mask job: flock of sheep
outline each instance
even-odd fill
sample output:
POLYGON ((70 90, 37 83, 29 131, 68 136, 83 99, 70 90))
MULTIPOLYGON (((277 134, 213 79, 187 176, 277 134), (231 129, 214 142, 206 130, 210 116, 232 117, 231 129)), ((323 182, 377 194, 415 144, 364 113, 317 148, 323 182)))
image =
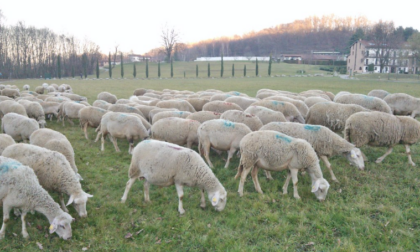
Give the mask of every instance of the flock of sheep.
POLYGON ((224 210, 227 200, 227 192, 214 174, 210 154, 212 150, 221 155, 224 150, 228 153, 225 168, 229 167, 230 159, 239 151, 240 161, 235 178, 240 178, 238 192, 242 197, 246 177, 250 172, 256 191, 262 193, 258 178, 258 169, 264 169, 267 179, 272 179, 271 172, 286 170, 287 175, 282 194, 287 194, 288 184, 292 178, 295 198, 300 198, 297 187, 299 170, 307 172, 312 182, 311 190, 319 201, 325 201, 330 185, 319 166, 319 158, 323 161, 330 174, 332 181, 339 182, 327 158, 339 155, 344 157, 354 166, 361 170, 365 168, 366 157, 359 148, 364 145, 389 147, 388 151, 375 162, 381 163, 397 144, 405 144, 409 163, 414 166, 409 147, 420 139, 420 122, 414 119, 420 112, 420 99, 401 93, 391 94, 383 90, 373 90, 367 95, 345 92, 333 93, 320 90, 310 90, 299 93, 285 91, 261 89, 254 98, 239 92, 224 92, 214 89, 199 92, 168 90, 158 91, 138 88, 129 99, 119 99, 109 92, 101 92, 91 106, 85 97, 73 93, 70 85, 44 84, 31 92, 26 84, 21 92, 16 86, 0 85, 0 107, 1 125, 0 144, 0 202, 3 206, 3 223, 0 233, 0 239, 4 238, 10 211, 22 217, 22 237, 28 237, 25 221, 26 213, 34 210, 44 214, 50 222, 50 233, 55 232, 65 240, 72 237, 71 224, 73 220, 66 207, 72 203, 80 217, 87 217, 86 204, 91 195, 83 191, 80 181, 82 177, 77 169, 73 147, 66 137, 59 132, 46 128, 46 121, 55 117, 64 124, 66 120, 72 125, 74 118, 78 120, 85 136, 89 140, 87 127, 96 128, 96 142, 101 138, 101 151, 105 149, 105 136, 109 137, 118 153, 117 139, 127 139, 132 158, 128 173, 129 177, 121 202, 125 202, 131 187, 137 179, 144 179, 144 199, 149 202, 149 185, 165 186, 175 185, 179 200, 178 211, 183 215, 183 186, 198 187, 201 192, 201 208, 206 206, 205 191, 214 208, 218 211, 224 210), (60 205, 53 200, 48 192, 55 192, 59 194, 60 205), (64 203, 64 194, 69 196, 68 203, 64 203), (199 153, 192 150, 192 146, 197 146, 199 153))

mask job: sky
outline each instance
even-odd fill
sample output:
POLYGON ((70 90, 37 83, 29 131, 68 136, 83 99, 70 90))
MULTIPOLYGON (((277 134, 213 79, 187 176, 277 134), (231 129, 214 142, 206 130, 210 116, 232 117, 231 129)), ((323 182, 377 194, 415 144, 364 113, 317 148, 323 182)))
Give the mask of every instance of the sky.
POLYGON ((73 35, 81 41, 87 39, 99 45, 102 52, 114 51, 117 44, 120 51, 142 54, 162 45, 161 32, 164 27, 173 28, 179 33, 181 42, 188 43, 225 36, 229 37, 263 29, 305 18, 312 16, 334 15, 338 17, 352 17, 365 16, 371 21, 394 21, 396 26, 411 27, 420 30, 420 22, 418 14, 417 0, 408 0, 400 4, 374 1, 358 0, 347 1, 325 0, 304 0, 296 1, 274 0, 243 1, 231 0, 213 0, 209 1, 189 0, 148 0, 138 1, 120 0, 116 1, 80 0, 63 1, 51 0, 0 0, 0 9, 5 17, 6 24, 15 25, 18 21, 22 21, 28 26, 34 26, 38 28, 48 28, 59 34, 73 35))

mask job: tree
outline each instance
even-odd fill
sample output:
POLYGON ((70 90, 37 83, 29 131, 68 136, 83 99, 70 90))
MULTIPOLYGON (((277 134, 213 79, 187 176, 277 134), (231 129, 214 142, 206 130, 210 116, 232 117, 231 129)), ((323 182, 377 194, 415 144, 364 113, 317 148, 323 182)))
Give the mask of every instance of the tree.
POLYGON ((208 63, 208 77, 210 77, 210 63, 208 63))
POLYGON ((268 71, 268 76, 271 76, 271 72, 272 62, 272 55, 270 54, 268 71))
POLYGON ((221 70, 220 77, 223 77, 224 67, 223 63, 224 65, 223 58, 223 52, 221 55, 221 70))
POLYGON ((148 59, 146 59, 146 78, 150 77, 149 76, 149 72, 148 59))
POLYGON ((244 65, 244 71, 243 72, 245 78, 246 76, 246 65, 244 65))
POLYGON ((111 54, 109 53, 108 63, 109 67, 109 78, 112 78, 112 71, 111 58, 111 54))
POLYGON ((99 74, 100 76, 99 69, 99 62, 97 58, 96 63, 96 74, 98 80, 99 78, 99 74))
POLYGON ((136 78, 136 65, 134 61, 133 66, 133 77, 136 78))
POLYGON ((257 77, 258 77, 259 71, 258 66, 259 68, 258 63, 258 58, 256 58, 256 65, 255 72, 257 77))
MULTIPOLYGON (((420 33, 418 32, 410 36, 409 40, 408 38, 408 43, 410 47, 410 48, 413 52, 413 54, 417 68, 419 67, 420 59, 420 33)), ((416 69, 415 70, 416 72, 416 69)))
POLYGON ((170 75, 172 79, 173 77, 173 59, 171 59, 170 72, 171 70, 170 75))
POLYGON ((57 76, 60 80, 61 78, 61 55, 58 55, 57 60, 57 76))
POLYGON ((234 77, 235 73, 234 64, 232 64, 232 77, 234 77))
POLYGON ((198 64, 196 64, 196 78, 198 78, 198 64))
POLYGON ((121 60, 121 78, 124 78, 124 74, 123 61, 123 55, 121 52, 120 56, 121 60))
POLYGON ((368 65, 368 72, 369 72, 373 73, 374 69, 374 64, 372 63, 368 65))
POLYGON ((85 52, 82 57, 83 67, 83 69, 84 77, 87 78, 87 74, 88 62, 87 55, 85 52))
POLYGON ((171 29, 166 26, 162 29, 161 33, 161 37, 163 45, 163 48, 165 56, 165 61, 168 62, 172 59, 172 53, 174 49, 174 47, 178 41, 179 39, 179 33, 173 28, 171 28, 171 29))
POLYGON ((365 33, 363 29, 361 28, 357 28, 355 32, 351 37, 348 43, 348 46, 347 53, 350 53, 350 47, 355 43, 361 39, 364 39, 365 37, 365 33))
POLYGON ((158 62, 158 78, 162 77, 161 76, 161 71, 160 62, 158 62))
POLYGON ((71 69, 71 74, 72 78, 75 78, 75 70, 73 65, 71 69))

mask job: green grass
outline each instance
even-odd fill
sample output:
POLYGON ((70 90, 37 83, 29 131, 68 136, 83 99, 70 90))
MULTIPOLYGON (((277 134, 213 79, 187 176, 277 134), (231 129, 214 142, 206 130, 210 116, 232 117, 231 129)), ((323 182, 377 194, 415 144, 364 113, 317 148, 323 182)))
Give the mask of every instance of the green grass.
MULTIPOLYGON (((128 141, 119 140, 120 153, 116 153, 111 143, 107 140, 104 153, 100 151, 100 143, 85 140, 81 129, 76 126, 62 125, 54 121, 46 126, 66 134, 75 149, 76 163, 83 178, 82 185, 85 191, 94 195, 87 204, 88 215, 86 219, 79 218, 73 208, 69 207, 71 215, 77 219, 73 227, 73 240, 63 242, 56 234, 48 235, 48 220, 38 213, 27 216, 30 239, 24 240, 21 235, 21 223, 19 218, 13 217, 9 223, 5 239, 0 242, 0 251, 38 251, 37 242, 41 243, 46 251, 81 251, 83 247, 91 251, 319 251, 420 251, 420 192, 419 168, 409 166, 403 146, 397 146, 381 165, 372 162, 385 152, 385 148, 362 147, 371 162, 367 162, 365 171, 359 171, 349 165, 344 157, 336 157, 329 159, 340 184, 332 184, 326 202, 319 203, 310 191, 310 179, 306 176, 299 176, 299 192, 301 200, 294 200, 292 185, 288 189, 288 195, 281 194, 285 173, 273 173, 274 181, 266 181, 261 171, 259 175, 263 196, 257 193, 250 178, 245 182, 244 195, 241 199, 236 192, 239 181, 234 179, 239 158, 235 156, 228 169, 224 169, 224 160, 215 154, 210 157, 215 167, 214 172, 228 192, 228 201, 223 213, 213 210, 209 201, 205 210, 199 209, 200 194, 197 188, 185 188, 184 205, 186 212, 182 217, 177 212, 178 198, 174 187, 162 188, 151 186, 150 195, 152 202, 148 204, 143 201, 143 182, 137 181, 133 186, 124 205, 120 203, 128 177, 128 169, 131 157, 128 153, 128 141), (131 238, 123 238, 129 233, 133 234, 131 238)), ((121 98, 128 98, 136 88, 170 89, 198 91, 213 88, 228 91, 236 90, 254 96, 257 90, 263 88, 287 90, 296 92, 311 89, 329 90, 335 93, 342 90, 363 93, 379 88, 392 92, 403 92, 420 97, 420 83, 416 80, 400 82, 363 78, 356 80, 343 80, 337 77, 262 77, 211 78, 183 78, 179 75, 172 79, 76 80, 17 80, 9 83, 15 84, 21 88, 27 82, 33 89, 44 82, 71 85, 75 93, 86 96, 91 104, 100 91, 109 91, 121 98)), ((273 75, 294 74, 297 65, 278 64, 284 71, 273 71, 273 75)), ((420 149, 418 143, 412 147, 413 162, 420 164, 420 149)), ((179 65, 175 64, 175 69, 191 67, 195 77, 195 62, 179 65)), ((320 73, 316 66, 302 66, 309 73, 320 73)), ((331 181, 329 173, 321 161, 325 178, 331 181)), ((89 129, 90 140, 95 136, 93 129, 89 129)), ((229 66, 225 61, 225 75, 229 66)))

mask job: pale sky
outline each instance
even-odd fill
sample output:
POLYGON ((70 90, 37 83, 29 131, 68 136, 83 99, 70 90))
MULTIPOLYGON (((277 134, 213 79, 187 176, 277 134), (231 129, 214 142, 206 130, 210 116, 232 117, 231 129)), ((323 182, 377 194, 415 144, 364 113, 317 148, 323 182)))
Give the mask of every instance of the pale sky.
POLYGON ((103 54, 114 50, 114 45, 119 45, 119 50, 126 52, 132 50, 136 53, 143 54, 154 48, 161 46, 161 31, 163 26, 173 27, 181 34, 181 42, 188 43, 224 36, 242 35, 251 31, 255 31, 281 24, 288 23, 311 16, 320 16, 333 14, 338 17, 350 17, 365 16, 371 21, 394 21, 396 26, 411 27, 420 30, 420 21, 418 13, 419 0, 411 0, 400 2, 361 0, 342 1, 332 0, 303 0, 299 1, 271 0, 256 0, 252 1, 222 0, 199 1, 187 0, 146 0, 138 1, 120 0, 116 1, 78 0, 65 1, 55 0, 0 0, 0 7, 6 19, 8 25, 15 24, 19 21, 24 21, 26 25, 41 28, 47 27, 59 34, 66 34, 73 35, 80 40, 87 38, 99 45, 103 54))

